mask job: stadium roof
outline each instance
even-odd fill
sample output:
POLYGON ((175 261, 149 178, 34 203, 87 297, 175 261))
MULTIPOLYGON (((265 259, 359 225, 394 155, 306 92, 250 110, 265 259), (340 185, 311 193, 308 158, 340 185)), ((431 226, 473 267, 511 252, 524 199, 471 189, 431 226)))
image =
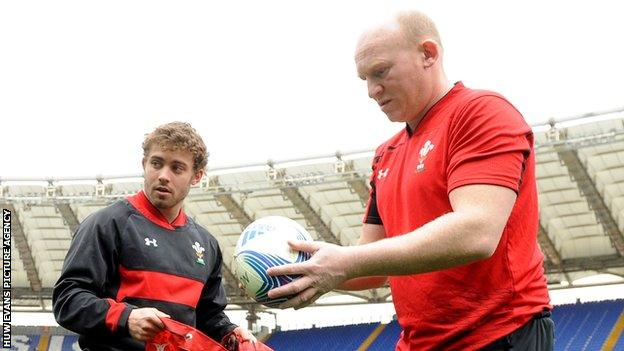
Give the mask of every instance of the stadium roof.
MULTIPOLYGON (((540 216, 539 243, 546 256, 545 265, 549 282, 553 287, 572 286, 574 281, 585 276, 606 273, 624 278, 624 108, 599 115, 600 121, 577 118, 535 127, 540 216)), ((254 219, 269 215, 283 215, 299 221, 316 239, 353 246, 359 237, 365 204, 368 198, 372 150, 316 157, 210 170, 197 187, 192 188, 185 205, 186 212, 216 236, 223 250, 228 296, 232 304, 243 306, 252 304, 238 289, 231 268, 233 250, 241 230, 254 219)), ((74 228, 89 214, 119 198, 132 194, 142 188, 142 179, 137 176, 45 179, 0 179, 0 202, 2 206, 13 210, 14 274, 14 309, 50 309, 50 291, 57 277, 74 228)), ((365 302, 380 302, 389 300, 389 288, 350 293, 365 302)))

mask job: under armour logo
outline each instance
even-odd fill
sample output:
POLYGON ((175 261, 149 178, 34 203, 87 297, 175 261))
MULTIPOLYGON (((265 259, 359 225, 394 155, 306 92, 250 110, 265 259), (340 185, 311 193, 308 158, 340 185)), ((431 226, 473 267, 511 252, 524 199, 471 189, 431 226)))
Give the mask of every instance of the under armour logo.
POLYGON ((387 169, 383 169, 378 172, 377 179, 380 180, 385 177, 386 177, 389 171, 389 168, 385 168, 387 169))
POLYGON ((154 247, 158 247, 156 239, 145 238, 144 241, 145 239, 145 244, 146 246, 150 246, 153 245, 154 247))
POLYGON ((157 351, 165 351, 168 344, 159 344, 153 343, 153 344, 156 348, 157 351))

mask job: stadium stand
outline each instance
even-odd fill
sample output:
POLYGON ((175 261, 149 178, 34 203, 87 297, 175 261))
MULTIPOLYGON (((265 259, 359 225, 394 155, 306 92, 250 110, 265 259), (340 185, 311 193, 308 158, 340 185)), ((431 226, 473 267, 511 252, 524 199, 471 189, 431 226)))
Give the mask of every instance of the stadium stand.
POLYGON ((568 351, 577 350, 599 350, 605 342, 610 332, 614 327, 616 322, 624 310, 624 300, 616 300, 614 301, 590 302, 582 304, 566 305, 557 306, 553 311, 553 320, 555 321, 557 333, 555 338, 556 350, 568 351))
POLYGON ((11 250, 12 254, 11 258, 12 282, 12 287, 22 288, 26 288, 30 287, 30 286, 24 266, 14 239, 11 239, 11 250))
MULTIPOLYGON (((614 329, 619 318, 624 315, 624 299, 611 301, 593 302, 556 306, 553 312, 553 320, 556 326, 555 351, 584 351, 609 349, 614 350, 624 350, 624 337, 620 334, 614 348, 604 348, 607 338, 614 329)), ((370 334, 375 328, 376 324, 370 324, 278 332, 274 333, 268 340, 267 344, 273 346, 277 350, 351 350, 384 351, 393 349, 401 331, 397 321, 393 321, 384 326, 383 330, 367 348, 359 348, 367 337, 366 333, 370 334)))
POLYGON ((115 194, 129 195, 134 194, 141 189, 142 189, 143 183, 141 182, 120 182, 116 183, 111 183, 111 192, 115 194))
POLYGON ((332 327, 317 328, 279 332, 275 334, 267 340, 267 345, 277 350, 289 350, 312 351, 324 350, 331 351, 357 350, 360 346, 375 329, 379 325, 375 323, 332 327))
MULTIPOLYGON (((618 326, 618 319, 624 324, 624 300, 581 303, 556 306, 553 312, 553 319, 556 326, 555 351, 573 351, 624 350, 624 337, 621 325, 610 346, 607 339, 618 326)), ((357 351, 384 351, 393 350, 400 333, 400 328, 396 320, 386 324, 371 323, 285 331, 276 331, 266 340, 266 344, 278 351, 357 351)), ((77 336, 58 327, 52 328, 18 327, 13 336, 12 350, 67 351, 77 351, 77 336)))
MULTIPOLYGON (((545 256, 545 267, 550 289, 573 287, 579 279, 598 274, 608 274, 624 282, 624 127, 624 110, 611 115, 610 119, 596 121, 572 120, 535 127, 538 189, 540 204, 540 229, 538 239, 545 256)), ((359 235, 364 206, 368 199, 371 150, 305 159, 209 170, 198 186, 192 188, 185 204, 185 211, 217 237, 224 254, 224 274, 230 304, 253 313, 263 308, 240 294, 231 271, 232 252, 241 229, 255 219, 268 215, 283 215, 297 220, 316 239, 348 245, 356 244, 359 235)), ((11 259, 14 291, 13 311, 31 310, 49 311, 51 289, 57 278, 75 226, 95 211, 118 199, 134 193, 143 186, 140 176, 122 178, 97 176, 92 179, 76 178, 25 180, 0 178, 0 205, 12 209, 15 232, 11 259)), ((597 307, 583 307, 585 322, 567 314, 565 305, 555 316, 562 329, 557 344, 571 350, 579 347, 588 349, 610 338, 611 327, 618 315, 597 307), (572 330, 583 322, 586 327, 582 331, 572 330)), ((393 340, 399 328, 394 322, 385 326, 371 343, 369 349, 380 350, 387 346, 383 339, 393 340)), ((385 302, 389 300, 389 288, 383 288, 353 293, 365 302, 385 302)), ((624 341, 620 337, 612 339, 615 349, 624 350, 624 341)))
POLYGON ((71 239, 70 231, 63 219, 54 206, 47 206, 43 205, 33 206, 28 205, 26 206, 17 206, 17 212, 34 259, 37 270, 43 286, 50 287, 54 285, 60 274, 64 258, 69 246, 71 239))
POLYGON ((383 330, 377 337, 370 345, 368 349, 370 351, 384 351, 396 344, 399 337, 401 331, 401 327, 399 326, 398 321, 395 320, 384 326, 386 327, 383 330))
POLYGON ((84 196, 90 196, 95 193, 95 184, 74 184, 71 183, 59 185, 58 190, 59 194, 65 196, 71 196, 75 197, 84 196))
POLYGON ((13 333, 11 346, 10 350, 21 351, 80 351, 78 344, 78 336, 59 327, 15 327, 13 333))
POLYGON ((5 196, 8 197, 13 197, 18 199, 23 198, 43 198, 45 195, 45 190, 46 190, 44 186, 36 185, 15 185, 8 187, 7 192, 5 196))
POLYGON ((105 205, 91 204, 70 204, 70 206, 72 210, 75 214, 79 222, 81 222, 87 217, 94 212, 100 209, 105 207, 105 205))

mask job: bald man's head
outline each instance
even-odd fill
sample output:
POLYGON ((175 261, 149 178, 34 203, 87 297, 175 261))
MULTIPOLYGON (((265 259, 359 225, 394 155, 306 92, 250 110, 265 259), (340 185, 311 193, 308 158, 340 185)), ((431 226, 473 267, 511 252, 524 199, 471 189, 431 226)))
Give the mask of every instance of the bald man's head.
POLYGON ((373 28, 363 34, 359 41, 360 44, 368 40, 372 37, 377 37, 381 33, 386 34, 393 33, 401 37, 404 41, 406 45, 414 46, 418 46, 423 40, 427 39, 434 40, 442 48, 442 44, 439 33, 435 24, 428 16, 421 12, 417 11, 404 11, 397 14, 391 19, 373 26, 373 28))
POLYGON ((442 50, 438 32, 433 22, 425 15, 419 12, 412 11, 399 13, 393 20, 385 22, 364 34, 360 39, 355 52, 356 67, 360 78, 367 82, 369 96, 376 101, 391 121, 408 123, 412 127, 416 125, 432 105, 442 97, 452 86, 446 78, 442 63, 442 50))
POLYGON ((441 47, 442 44, 439 33, 434 22, 426 15, 417 11, 407 11, 398 13, 394 20, 401 32, 409 43, 417 45, 424 39, 431 39, 437 42, 441 47))

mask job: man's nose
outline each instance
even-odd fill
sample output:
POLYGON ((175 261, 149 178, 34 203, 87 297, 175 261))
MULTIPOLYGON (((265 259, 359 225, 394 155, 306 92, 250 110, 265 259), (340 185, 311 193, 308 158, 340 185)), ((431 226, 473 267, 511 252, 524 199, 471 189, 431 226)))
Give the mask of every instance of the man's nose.
POLYGON ((377 100, 380 96, 383 90, 383 88, 381 84, 374 82, 370 81, 367 81, 368 94, 370 98, 377 100))
POLYGON ((169 182, 171 178, 171 174, 170 170, 166 167, 163 167, 160 171, 158 175, 158 180, 162 183, 167 183, 169 182))

